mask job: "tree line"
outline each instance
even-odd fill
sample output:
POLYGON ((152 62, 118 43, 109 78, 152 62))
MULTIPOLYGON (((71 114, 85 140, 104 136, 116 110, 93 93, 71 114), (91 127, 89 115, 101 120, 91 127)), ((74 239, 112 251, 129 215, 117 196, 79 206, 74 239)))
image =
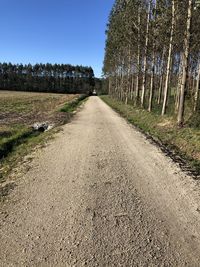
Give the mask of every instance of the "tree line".
POLYGON ((94 73, 92 67, 77 66, 73 66, 69 64, 37 64, 33 65, 29 64, 24 65, 22 64, 0 63, 0 90, 9 90, 26 91, 45 92, 68 93, 88 93, 93 90, 94 84, 94 73))
POLYGON ((184 123, 186 105, 191 115, 198 112, 200 108, 199 99, 200 61, 200 1, 195 0, 116 0, 112 9, 106 31, 107 37, 103 70, 105 78, 108 80, 108 90, 110 95, 128 104, 128 102, 146 109, 150 112, 156 108, 162 116, 169 112, 173 112, 177 119, 177 124, 181 127, 184 123))

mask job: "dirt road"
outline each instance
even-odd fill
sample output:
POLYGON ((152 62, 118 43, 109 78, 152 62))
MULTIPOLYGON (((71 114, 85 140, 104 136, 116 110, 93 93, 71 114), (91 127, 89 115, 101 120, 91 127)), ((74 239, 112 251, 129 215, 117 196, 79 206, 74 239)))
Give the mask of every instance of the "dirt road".
POLYGON ((62 133, 36 156, 31 164, 31 168, 21 179, 17 180, 17 185, 8 197, 7 201, 1 204, 0 231, 0 252, 1 266, 129 266, 200 266, 200 192, 198 182, 187 176, 168 158, 156 147, 150 143, 144 136, 128 124, 97 97, 91 97, 72 122, 65 126, 62 133))

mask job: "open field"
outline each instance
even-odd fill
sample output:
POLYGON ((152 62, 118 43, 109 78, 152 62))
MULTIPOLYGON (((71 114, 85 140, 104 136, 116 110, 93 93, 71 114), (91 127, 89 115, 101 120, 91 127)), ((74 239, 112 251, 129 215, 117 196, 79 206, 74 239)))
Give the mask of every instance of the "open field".
MULTIPOLYGON (((160 144, 164 145, 170 151, 168 151, 170 155, 185 165, 184 169, 188 164, 188 169, 198 176, 200 172, 200 137, 199 118, 194 118, 187 122, 184 127, 180 128, 176 126, 176 118, 172 114, 174 113, 163 116, 160 116, 160 111, 154 109, 151 113, 139 107, 134 107, 133 103, 127 105, 108 96, 102 96, 101 98, 109 105, 118 112, 130 122, 142 130, 144 133, 149 134, 160 144)), ((189 106, 185 108, 189 109, 189 106)), ((186 114, 189 114, 188 110, 186 114)))
MULTIPOLYGON (((69 112, 61 112, 62 108, 69 104, 70 107, 72 102, 73 103, 78 101, 80 95, 74 95, 43 93, 22 92, 4 91, 0 91, 0 163, 5 162, 5 156, 6 158, 6 162, 10 159, 6 157, 12 152, 16 152, 16 159, 19 155, 20 146, 22 154, 29 151, 31 147, 38 143, 42 138, 38 132, 34 132, 32 127, 34 123, 48 122, 48 123, 56 126, 64 124, 69 120, 70 116, 69 112)), ((6 170, 12 168, 13 158, 13 154, 11 159, 6 166, 0 168, 0 177, 7 172, 6 170)))
POLYGON ((59 113, 57 112, 60 106, 61 106, 65 103, 70 101, 77 97, 77 95, 54 94, 44 93, 36 93, 20 92, 4 91, 0 91, 0 126, 12 125, 21 124, 30 125, 34 123, 34 122, 50 120, 51 122, 55 122, 55 116, 58 116, 59 113))

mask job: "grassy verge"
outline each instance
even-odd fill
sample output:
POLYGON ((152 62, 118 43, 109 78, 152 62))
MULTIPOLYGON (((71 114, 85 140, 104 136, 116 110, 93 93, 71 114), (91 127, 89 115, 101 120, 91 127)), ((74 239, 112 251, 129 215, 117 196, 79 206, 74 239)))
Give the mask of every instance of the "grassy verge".
POLYGON ((10 98, 2 100, 0 94, 0 102, 7 108, 6 113, 0 112, 0 115, 9 114, 10 116, 10 121, 6 124, 1 123, 0 126, 0 182, 5 181, 8 175, 15 166, 28 154, 38 146, 42 146, 51 138, 53 138, 54 134, 62 128, 58 127, 68 122, 72 116, 74 111, 80 106, 82 102, 86 99, 86 95, 73 96, 53 95, 37 95, 35 101, 43 101, 44 105, 38 105, 33 107, 33 98, 32 94, 29 95, 25 94, 26 97, 16 94, 18 99, 12 98, 12 104, 9 103, 10 98), (39 110, 40 112, 40 117, 42 121, 48 120, 54 123, 56 127, 49 131, 42 133, 38 131, 33 131, 32 124, 36 119, 39 110), (15 119, 12 118, 13 114, 13 110, 17 119, 23 117, 23 123, 16 123, 15 119), (26 115, 24 107, 29 111, 30 117, 26 118, 26 115), (15 110, 15 103, 17 107, 23 107, 23 109, 19 108, 15 110), (51 108, 48 106, 51 102, 51 108), (50 103, 48 102, 50 97, 50 103))
POLYGON ((70 112, 70 113, 75 111, 83 102, 84 101, 86 100, 87 96, 88 95, 82 95, 77 98, 68 103, 65 104, 60 110, 60 112, 70 112))
POLYGON ((50 131, 42 133, 34 133, 32 132, 25 137, 21 136, 18 137, 20 138, 13 143, 11 151, 8 151, 5 157, 1 159, 0 164, 0 182, 4 182, 7 178, 7 177, 13 169, 14 168, 21 162, 23 162, 24 157, 32 152, 36 147, 40 147, 44 146, 47 142, 49 140, 53 138, 55 133, 59 131, 60 129, 58 126, 50 131))
POLYGON ((5 158, 11 151, 12 153, 13 148, 21 143, 26 139, 33 134, 33 132, 31 128, 25 127, 21 126, 23 127, 13 127, 9 132, 5 132, 2 134, 2 138, 0 140, 0 159, 5 158))
POLYGON ((150 113, 147 111, 129 104, 130 105, 126 105, 108 96, 101 96, 101 99, 119 113, 131 123, 137 127, 141 130, 146 134, 151 136, 155 142, 161 144, 159 145, 164 146, 170 156, 183 159, 180 161, 189 167, 185 169, 193 173, 197 177, 200 173, 200 129, 198 128, 190 127, 186 125, 184 128, 178 128, 174 117, 168 115, 161 117, 158 113, 154 112, 150 113))

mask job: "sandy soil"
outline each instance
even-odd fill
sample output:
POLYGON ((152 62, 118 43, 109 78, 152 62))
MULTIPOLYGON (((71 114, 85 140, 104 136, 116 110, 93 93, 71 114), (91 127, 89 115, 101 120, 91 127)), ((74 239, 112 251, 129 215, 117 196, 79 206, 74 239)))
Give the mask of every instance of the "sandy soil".
POLYGON ((45 148, 40 150, 31 164, 31 168, 24 176, 17 180, 17 185, 7 198, 7 201, 1 204, 0 224, 0 258, 1 266, 143 266, 200 266, 200 192, 198 182, 187 176, 168 158, 157 147, 153 145, 140 133, 119 116, 97 97, 91 97, 72 122, 64 127, 63 132, 45 148))

